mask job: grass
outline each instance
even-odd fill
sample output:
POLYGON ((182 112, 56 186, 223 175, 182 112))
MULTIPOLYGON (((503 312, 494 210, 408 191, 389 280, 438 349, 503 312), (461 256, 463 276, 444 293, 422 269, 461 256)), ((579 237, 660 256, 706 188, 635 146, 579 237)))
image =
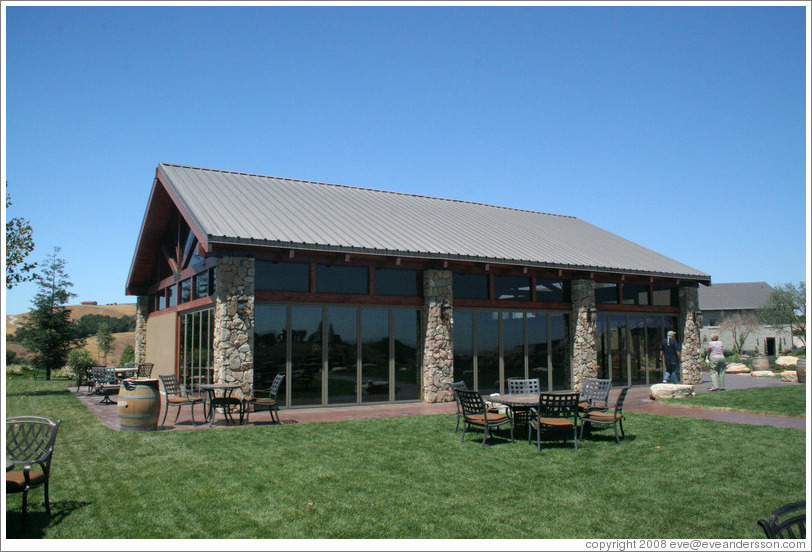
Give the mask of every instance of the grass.
POLYGON ((665 399, 660 402, 675 406, 704 408, 791 417, 804 417, 806 413, 806 385, 783 385, 779 386, 722 391, 710 393, 701 393, 691 398, 677 399, 665 399))
POLYGON ((705 420, 627 413, 627 441, 616 445, 611 430, 598 430, 575 452, 570 443, 544 442, 541 454, 526 442, 526 432, 517 430, 517 442, 512 443, 501 433, 483 448, 477 430, 461 444, 452 415, 172 432, 116 432, 105 427, 65 388, 69 381, 36 381, 18 376, 6 379, 7 415, 34 413, 63 420, 54 455, 51 494, 53 516, 45 515, 42 489, 30 492, 28 532, 20 534, 21 495, 8 495, 6 525, 9 538, 87 539, 208 538, 369 539, 557 538, 763 538, 756 520, 783 504, 805 496, 805 431, 795 429, 727 424, 705 420))

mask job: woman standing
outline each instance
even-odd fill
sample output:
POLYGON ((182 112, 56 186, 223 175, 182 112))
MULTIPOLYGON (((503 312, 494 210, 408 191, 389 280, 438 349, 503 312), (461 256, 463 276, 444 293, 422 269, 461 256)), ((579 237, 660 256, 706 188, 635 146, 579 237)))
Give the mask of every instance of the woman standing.
POLYGON ((718 334, 712 334, 711 339, 706 350, 706 354, 710 364, 711 387, 708 391, 724 390, 724 385, 726 365, 723 344, 719 339, 718 334))

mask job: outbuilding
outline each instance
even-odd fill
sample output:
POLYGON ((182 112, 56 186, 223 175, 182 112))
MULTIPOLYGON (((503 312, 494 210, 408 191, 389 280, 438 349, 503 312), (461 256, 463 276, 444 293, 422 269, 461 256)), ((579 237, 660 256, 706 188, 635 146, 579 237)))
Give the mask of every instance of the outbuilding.
POLYGON ((346 405, 407 401, 439 402, 453 400, 448 384, 460 380, 484 394, 504 391, 508 377, 539 377, 544 389, 580 389, 585 377, 608 377, 616 385, 656 383, 662 379, 658 346, 668 330, 675 329, 682 344, 682 381, 700 382, 698 286, 711 284, 709 275, 577 218, 469 202, 161 163, 157 168, 126 286, 126 294, 137 296, 135 361, 155 363, 155 373, 175 374, 190 390, 202 382, 238 382, 247 393, 251 387, 266 388, 277 373, 286 375, 279 397, 284 407, 346 405))

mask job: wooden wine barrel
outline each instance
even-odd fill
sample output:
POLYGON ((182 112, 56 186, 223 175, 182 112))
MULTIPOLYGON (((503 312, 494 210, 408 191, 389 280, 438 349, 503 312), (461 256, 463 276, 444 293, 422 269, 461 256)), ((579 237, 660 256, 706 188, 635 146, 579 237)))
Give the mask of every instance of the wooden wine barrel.
POLYGON ((770 363, 768 358, 764 357, 753 357, 752 362, 751 371, 761 371, 770 370, 770 363))
POLYGON ((798 381, 798 383, 806 383, 806 364, 805 359, 798 359, 796 370, 798 381))
POLYGON ((125 431, 156 431, 161 407, 159 384, 157 379, 139 378, 132 378, 121 381, 117 404, 120 430, 125 431))

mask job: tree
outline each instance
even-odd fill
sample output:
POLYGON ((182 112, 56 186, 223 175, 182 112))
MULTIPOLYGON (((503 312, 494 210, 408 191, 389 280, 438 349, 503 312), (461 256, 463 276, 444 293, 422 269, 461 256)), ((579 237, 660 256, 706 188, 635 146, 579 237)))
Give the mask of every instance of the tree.
POLYGON ((70 297, 76 296, 67 289, 73 286, 65 270, 65 261, 58 256, 60 248, 55 246, 53 253, 47 257, 41 273, 35 275, 35 281, 39 289, 32 302, 34 307, 20 330, 22 334, 21 343, 33 354, 32 363, 36 370, 45 369, 46 379, 50 379, 52 370, 57 370, 64 366, 69 352, 74 347, 82 342, 76 338, 75 324, 70 320, 70 312, 65 306, 70 297))
MULTIPOLYGON (((6 289, 11 289, 19 283, 32 280, 34 276, 30 272, 36 267, 36 263, 29 263, 25 261, 34 248, 33 231, 28 221, 20 217, 16 217, 6 221, 6 289)), ((7 192, 6 197, 6 209, 12 205, 11 198, 7 192)))
POLYGON ((99 351, 103 354, 103 359, 102 364, 106 366, 108 354, 112 348, 114 339, 108 325, 102 324, 99 328, 95 336, 95 337, 99 351))
POLYGON ((736 312, 726 317, 719 326, 720 330, 728 332, 732 335, 734 350, 740 355, 742 354, 744 345, 750 334, 759 327, 759 322, 756 316, 751 313, 736 312))
POLYGON ((134 349, 132 345, 126 345, 123 350, 121 356, 119 360, 119 366, 125 366, 126 363, 130 362, 134 362, 135 358, 134 349))
POLYGON ((806 299, 805 282, 801 281, 798 286, 788 283, 776 286, 771 293, 767 302, 758 312, 759 320, 763 323, 777 329, 787 325, 791 327, 792 335, 800 338, 801 342, 805 347, 806 321, 806 299))

